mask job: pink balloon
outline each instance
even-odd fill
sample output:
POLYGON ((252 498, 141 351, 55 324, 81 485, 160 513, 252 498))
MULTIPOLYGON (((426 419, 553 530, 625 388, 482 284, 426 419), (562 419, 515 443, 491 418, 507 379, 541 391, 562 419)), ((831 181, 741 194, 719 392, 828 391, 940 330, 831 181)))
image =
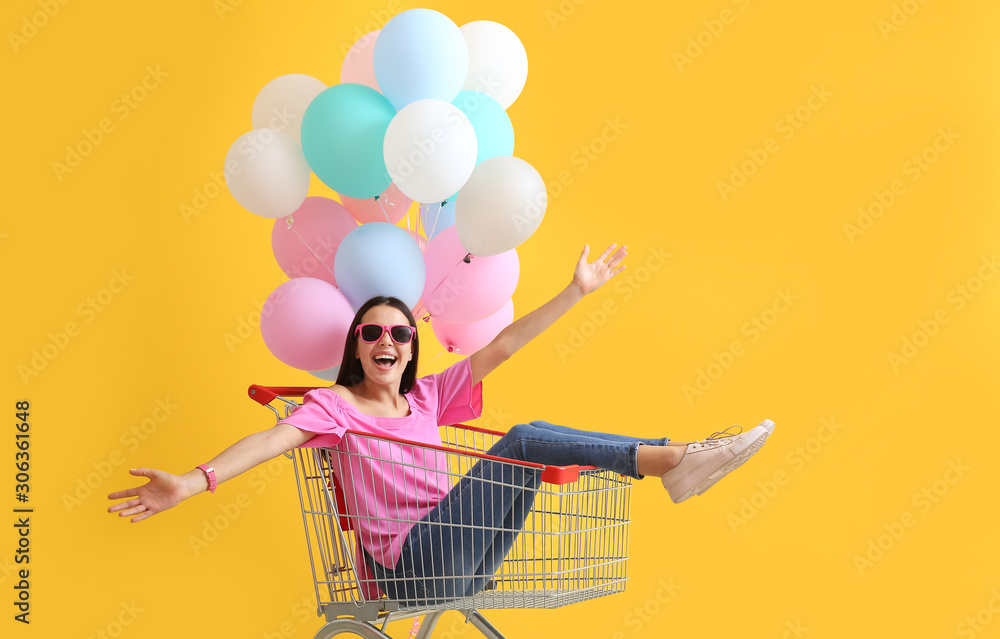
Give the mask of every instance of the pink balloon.
POLYGON ((378 197, 360 199, 349 197, 341 194, 340 197, 343 204, 351 213, 358 222, 362 224, 370 222, 388 222, 392 224, 398 223, 406 214, 412 203, 411 199, 404 195, 393 183, 378 197))
POLYGON ((326 197, 307 197, 301 207, 292 214, 292 223, 288 224, 288 218, 280 218, 276 220, 272 230, 272 249, 278 264, 289 278, 312 277, 324 280, 336 286, 333 269, 335 252, 346 235, 358 226, 352 214, 341 204, 326 197))
POLYGON ((513 321, 514 312, 512 300, 508 301, 497 313, 473 323, 461 324, 455 324, 447 323, 436 320, 432 322, 433 331, 439 342, 447 348, 448 352, 454 352, 464 355, 471 355, 491 342, 496 336, 501 331, 513 321))
POLYGON ((275 289, 268 298, 261 311, 261 334, 270 352, 282 362, 295 368, 308 371, 324 371, 340 364, 349 327, 354 315, 351 305, 340 291, 326 281, 314 278, 301 277, 287 281, 275 289))
POLYGON ((375 76, 373 61, 375 42, 381 30, 379 29, 368 33, 356 41, 346 55, 342 67, 340 79, 340 83, 355 83, 365 85, 377 91, 381 92, 375 76))
POLYGON ((456 227, 452 226, 443 230, 430 241, 425 252, 426 275, 424 292, 422 297, 426 311, 434 319, 449 323, 469 323, 481 320, 497 312, 512 296, 519 278, 519 261, 515 249, 491 256, 474 256, 468 264, 463 261, 468 252, 462 246, 456 227))

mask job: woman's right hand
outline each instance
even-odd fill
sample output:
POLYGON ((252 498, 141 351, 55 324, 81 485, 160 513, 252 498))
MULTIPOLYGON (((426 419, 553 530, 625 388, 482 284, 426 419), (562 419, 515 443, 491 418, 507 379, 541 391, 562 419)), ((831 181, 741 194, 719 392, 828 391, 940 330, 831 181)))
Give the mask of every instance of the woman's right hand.
POLYGON ((111 500, 128 498, 128 501, 120 502, 108 508, 108 512, 113 513, 118 512, 120 517, 131 517, 131 523, 135 523, 175 506, 191 495, 191 487, 185 482, 186 476, 179 476, 153 469, 140 468, 128 470, 131 475, 150 479, 147 483, 138 487, 112 493, 107 496, 111 500))

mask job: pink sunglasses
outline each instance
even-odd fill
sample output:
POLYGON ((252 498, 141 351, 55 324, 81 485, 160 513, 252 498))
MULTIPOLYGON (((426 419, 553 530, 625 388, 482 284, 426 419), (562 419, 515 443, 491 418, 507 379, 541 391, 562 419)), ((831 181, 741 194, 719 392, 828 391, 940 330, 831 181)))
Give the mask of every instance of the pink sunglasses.
POLYGON ((356 327, 355 335, 360 337, 365 343, 373 343, 379 341, 387 331, 395 344, 406 344, 412 341, 416 333, 416 328, 409 325, 396 325, 390 326, 371 323, 361 324, 356 327))

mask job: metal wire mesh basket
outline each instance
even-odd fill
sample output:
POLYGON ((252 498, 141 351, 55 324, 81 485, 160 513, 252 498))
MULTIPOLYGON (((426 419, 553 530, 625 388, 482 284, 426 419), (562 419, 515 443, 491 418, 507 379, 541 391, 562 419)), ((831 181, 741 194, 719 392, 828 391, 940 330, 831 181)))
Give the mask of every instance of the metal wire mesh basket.
MULTIPOLYGON (((474 610, 512 608, 554 608, 623 591, 627 580, 626 572, 631 478, 606 470, 580 466, 556 467, 492 457, 485 453, 504 433, 463 425, 440 427, 442 446, 431 445, 349 432, 337 448, 298 448, 292 454, 315 584, 318 612, 333 622, 346 615, 361 621, 407 617, 443 610, 465 611, 486 636, 501 636, 474 610), (502 532, 513 538, 508 552, 489 575, 452 574, 444 580, 467 583, 476 576, 477 592, 459 592, 461 588, 435 588, 425 582, 416 591, 400 577, 375 577, 371 568, 373 559, 359 542, 363 532, 375 526, 409 527, 419 522, 403 520, 397 511, 395 519, 359 500, 351 485, 361 461, 380 465, 383 477, 393 477, 395 493, 417 502, 430 498, 421 492, 429 483, 450 487, 463 480, 467 486, 519 477, 510 487, 511 491, 524 487, 523 478, 531 474, 533 502, 522 524, 507 530, 494 527, 468 530, 474 524, 439 522, 428 532, 442 536, 480 534, 493 537, 502 532), (489 464, 495 472, 470 480, 469 471, 477 464, 489 464), (396 595, 391 598, 381 593, 388 590, 396 595)), ((273 410, 279 420, 299 405, 287 397, 302 396, 309 388, 271 388, 252 386, 250 396, 273 410), (284 415, 269 404, 275 397, 284 403, 284 415)), ((418 637, 431 631, 425 626, 418 637)))

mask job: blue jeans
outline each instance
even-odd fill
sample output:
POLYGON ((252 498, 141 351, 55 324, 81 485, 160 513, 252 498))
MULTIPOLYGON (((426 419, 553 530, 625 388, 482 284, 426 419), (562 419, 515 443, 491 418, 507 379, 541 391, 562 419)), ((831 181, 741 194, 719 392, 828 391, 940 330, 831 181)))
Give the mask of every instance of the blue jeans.
MULTIPOLYGON (((423 519, 410 530, 395 568, 384 567, 365 553, 365 559, 372 569, 381 590, 391 598, 419 605, 472 595, 483 589, 511 549, 530 511, 540 479, 540 471, 481 459, 423 519)), ((647 439, 578 430, 541 421, 513 426, 487 453, 494 456, 549 465, 592 465, 638 479, 637 453, 639 445, 666 446, 669 438, 647 439)))

